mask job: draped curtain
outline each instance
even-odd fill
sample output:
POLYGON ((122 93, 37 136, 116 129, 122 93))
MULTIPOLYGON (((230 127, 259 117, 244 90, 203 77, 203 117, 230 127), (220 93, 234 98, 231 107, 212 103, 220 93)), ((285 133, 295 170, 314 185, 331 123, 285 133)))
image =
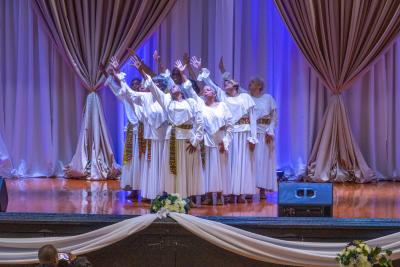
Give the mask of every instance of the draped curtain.
POLYGON ((327 86, 334 94, 331 98, 320 129, 309 158, 307 174, 308 178, 313 181, 346 181, 367 182, 374 179, 374 173, 369 167, 354 140, 350 128, 346 110, 340 93, 346 89, 355 79, 359 77, 396 37, 400 29, 400 2, 372 0, 368 1, 353 0, 329 1, 315 1, 297 0, 293 1, 281 0, 274 0, 290 32, 309 63, 322 79, 327 86))
POLYGON ((10 171, 10 163, 2 166, 1 173, 7 176, 11 175, 31 177, 44 176, 63 176, 63 165, 71 159, 76 145, 86 93, 81 87, 80 83, 73 71, 66 64, 53 45, 50 39, 40 26, 36 15, 32 11, 32 1, 0 1, 0 131, 12 162, 13 171, 10 171))
MULTIPOLYGON (((153 66, 152 53, 158 47, 163 61, 168 67, 185 52, 202 57, 205 65, 209 67, 216 82, 221 83, 218 67, 219 56, 224 55, 226 69, 246 88, 251 76, 258 75, 265 79, 267 92, 273 95, 277 102, 279 118, 275 144, 278 164, 289 175, 298 175, 305 171, 307 162, 331 94, 326 88, 317 74, 310 66, 293 39, 275 5, 273 0, 217 0, 178 0, 159 28, 137 51, 146 62, 153 66)), ((63 175, 62 167, 69 162, 74 154, 78 139, 87 90, 82 90, 81 81, 54 47, 53 42, 38 24, 35 13, 30 9, 33 1, 18 0, 14 1, 0 1, 0 40, 0 98, 0 131, 10 156, 15 175, 29 177, 63 175)), ((351 129, 367 162, 380 178, 400 179, 400 148, 398 141, 400 134, 400 77, 397 73, 400 68, 400 42, 398 38, 370 69, 341 94, 346 107, 351 129)), ((101 101, 113 151, 117 160, 122 157, 125 119, 123 106, 108 89, 96 91, 101 101)), ((127 64, 121 68, 128 74, 128 82, 138 74, 127 64)))
POLYGON ((12 165, 11 160, 9 154, 2 137, 0 132, 0 176, 3 176, 7 177, 12 175, 12 165))
POLYGON ((174 4, 174 1, 163 0, 153 1, 149 0, 145 1, 108 1, 102 0, 89 2, 84 0, 62 1, 36 0, 33 5, 44 26, 59 49, 73 68, 85 87, 90 92, 87 98, 77 148, 71 162, 65 169, 65 176, 70 177, 85 177, 89 179, 95 179, 116 178, 119 174, 115 161, 108 134, 101 104, 96 92, 102 81, 101 73, 98 69, 99 63, 106 63, 114 54, 123 61, 128 55, 126 51, 128 47, 135 49, 146 39, 162 20, 174 4))

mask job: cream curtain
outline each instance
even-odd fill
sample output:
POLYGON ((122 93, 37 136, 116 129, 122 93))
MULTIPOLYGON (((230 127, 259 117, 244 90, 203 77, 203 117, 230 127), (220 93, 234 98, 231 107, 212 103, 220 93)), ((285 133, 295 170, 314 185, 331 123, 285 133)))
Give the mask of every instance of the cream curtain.
POLYGON ((400 29, 400 1, 361 0, 319 1, 297 0, 274 0, 288 28, 299 47, 309 62, 335 96, 331 97, 330 102, 309 158, 307 174, 309 179, 313 181, 339 181, 350 180, 358 182, 367 182, 373 180, 375 175, 366 163, 363 156, 355 142, 351 132, 341 93, 370 66, 384 50, 396 37, 400 29))
POLYGON ((13 169, 10 157, 4 142, 2 136, 0 132, 0 176, 8 177, 12 175, 12 169, 13 169))
POLYGON ((96 91, 102 83, 101 74, 98 69, 99 63, 106 63, 114 55, 123 60, 127 58, 126 48, 130 47, 136 49, 154 30, 173 6, 175 1, 162 0, 130 1, 122 0, 108 1, 104 0, 94 1, 75 0, 67 1, 36 0, 33 5, 37 14, 42 20, 45 27, 59 49, 73 68, 85 87, 91 92, 87 97, 79 139, 75 154, 72 160, 65 170, 65 176, 92 179, 116 178, 119 173, 117 169, 106 128, 104 116, 96 91))

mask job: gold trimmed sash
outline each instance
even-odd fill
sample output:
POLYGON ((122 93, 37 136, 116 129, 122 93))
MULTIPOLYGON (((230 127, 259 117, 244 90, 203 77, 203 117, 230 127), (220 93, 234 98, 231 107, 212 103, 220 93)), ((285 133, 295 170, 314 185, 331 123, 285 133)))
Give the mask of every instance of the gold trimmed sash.
POLYGON ((131 161, 133 157, 133 124, 129 122, 127 126, 127 128, 125 140, 123 156, 123 165, 127 164, 127 162, 131 161))

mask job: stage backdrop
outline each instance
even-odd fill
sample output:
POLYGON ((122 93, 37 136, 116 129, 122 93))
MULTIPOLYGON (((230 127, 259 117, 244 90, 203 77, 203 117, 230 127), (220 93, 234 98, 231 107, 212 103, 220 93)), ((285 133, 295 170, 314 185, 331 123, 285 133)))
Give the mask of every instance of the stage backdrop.
MULTIPOLYGON (((272 0, 263 1, 227 0, 178 0, 175 6, 158 30, 137 52, 153 67, 151 55, 155 48, 159 49, 163 63, 169 66, 185 52, 202 57, 205 64, 211 71, 215 80, 219 83, 218 62, 220 56, 224 56, 226 69, 246 88, 251 75, 259 75, 265 78, 267 90, 277 101, 279 118, 276 145, 279 167, 285 169, 288 174, 299 174, 304 170, 331 92, 324 88, 294 42, 272 0)), ((13 163, 15 174, 23 176, 62 176, 62 165, 69 163, 76 147, 85 95, 73 72, 60 56, 41 28, 31 8, 30 1, 0 1, 0 39, 6 41, 0 43, 0 100, 0 131, 13 163)), ((369 166, 376 172, 378 177, 400 179, 400 148, 398 141, 400 134, 400 119, 399 56, 400 42, 398 39, 372 68, 347 91, 343 95, 354 137, 369 166)), ((122 157, 125 117, 122 104, 106 89, 100 89, 100 94, 116 160, 121 163, 122 157)), ((126 64, 122 69, 128 73, 128 81, 138 74, 126 64)))

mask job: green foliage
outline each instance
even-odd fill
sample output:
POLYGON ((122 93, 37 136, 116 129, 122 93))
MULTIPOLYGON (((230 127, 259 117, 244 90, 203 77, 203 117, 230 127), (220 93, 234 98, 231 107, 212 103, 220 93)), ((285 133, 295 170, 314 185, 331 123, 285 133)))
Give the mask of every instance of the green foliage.
POLYGON ((382 251, 381 247, 376 247, 370 248, 367 244, 360 240, 355 240, 350 243, 337 255, 336 260, 341 266, 356 267, 380 266, 385 267, 393 267, 393 263, 389 257, 392 252, 389 250, 382 251))

